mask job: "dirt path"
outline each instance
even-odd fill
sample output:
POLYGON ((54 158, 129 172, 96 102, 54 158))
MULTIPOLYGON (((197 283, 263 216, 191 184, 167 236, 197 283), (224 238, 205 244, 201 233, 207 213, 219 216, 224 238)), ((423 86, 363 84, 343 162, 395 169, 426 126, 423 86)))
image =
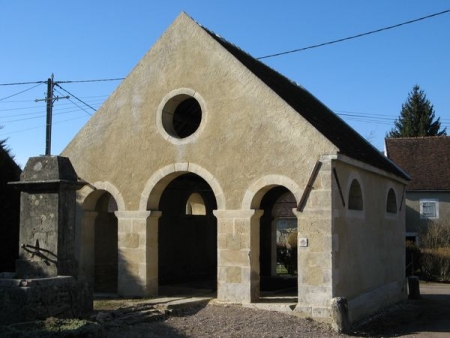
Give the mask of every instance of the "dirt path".
POLYGON ((364 326, 357 328, 356 335, 368 337, 376 336, 389 337, 395 336, 402 337, 430 337, 437 338, 450 337, 450 284, 425 283, 421 283, 420 287, 421 295, 421 299, 415 300, 409 300, 408 302, 394 306, 373 319, 373 321, 368 323, 364 326))
POLYGON ((419 317, 418 315, 417 321, 408 326, 406 331, 408 334, 404 337, 434 337, 438 338, 443 337, 450 337, 450 284, 421 284, 421 292, 422 298, 421 303, 422 310, 419 317))

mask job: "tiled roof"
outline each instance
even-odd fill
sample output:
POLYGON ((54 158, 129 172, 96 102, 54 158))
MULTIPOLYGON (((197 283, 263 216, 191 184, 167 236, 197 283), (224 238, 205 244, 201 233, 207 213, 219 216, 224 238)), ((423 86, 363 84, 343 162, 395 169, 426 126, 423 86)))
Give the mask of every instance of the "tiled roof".
POLYGON ((269 87, 339 149, 339 153, 360 161, 366 163, 407 180, 409 179, 408 175, 401 170, 327 107, 305 89, 274 70, 222 38, 204 28, 209 34, 255 75, 269 87))
POLYGON ((436 191, 443 190, 450 190, 450 137, 444 136, 440 137, 395 138, 386 138, 386 155, 407 172, 412 178, 407 187, 407 191, 416 190, 432 190, 436 191))

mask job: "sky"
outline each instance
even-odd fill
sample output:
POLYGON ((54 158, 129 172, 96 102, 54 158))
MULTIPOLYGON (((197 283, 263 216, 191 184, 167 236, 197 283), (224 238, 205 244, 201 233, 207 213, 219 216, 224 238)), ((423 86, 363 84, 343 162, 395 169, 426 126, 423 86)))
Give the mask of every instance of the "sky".
MULTIPOLYGON (((450 9, 450 2, 446 0, 425 1, 421 0, 324 0, 320 1, 218 0, 173 0, 169 1, 135 0, 99 1, 92 0, 62 1, 12 1, 0 0, 0 136, 0 140, 7 139, 6 143, 17 163, 23 167, 29 157, 45 154, 46 107, 44 101, 35 101, 45 98, 47 89, 45 82, 54 73, 54 81, 61 85, 55 87, 55 96, 63 97, 69 95, 69 99, 58 99, 53 105, 52 155, 58 155, 120 83, 128 74, 182 11, 201 24, 257 58, 307 47, 357 35, 406 22, 450 9)), ((338 115, 378 149, 383 150, 385 134, 391 130, 409 93, 416 84, 424 91, 443 127, 447 127, 450 135, 450 12, 427 19, 342 42, 260 60, 269 66, 304 87, 338 115)))

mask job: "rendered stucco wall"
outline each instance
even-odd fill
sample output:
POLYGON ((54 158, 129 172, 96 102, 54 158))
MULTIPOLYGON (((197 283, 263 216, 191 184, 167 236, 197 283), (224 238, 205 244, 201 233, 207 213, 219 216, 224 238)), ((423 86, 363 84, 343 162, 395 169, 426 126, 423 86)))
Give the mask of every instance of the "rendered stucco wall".
POLYGON ((334 165, 344 198, 345 207, 342 202, 335 178, 333 183, 335 187, 333 195, 333 253, 334 257, 333 268, 333 297, 346 297, 349 302, 350 320, 355 321, 379 309, 399 301, 405 297, 405 273, 404 234, 405 206, 402 200, 403 185, 377 173, 367 170, 362 170, 356 166, 336 161, 334 165), (357 179, 361 186, 364 207, 362 211, 358 210, 348 210, 348 199, 350 186, 353 179, 357 179), (397 204, 397 214, 386 212, 387 196, 391 187, 395 192, 397 204))
POLYGON ((79 176, 90 182, 108 181, 118 189, 124 200, 126 210, 137 210, 145 184, 154 172, 169 165, 180 163, 194 163, 206 169, 219 183, 224 193, 227 208, 239 209, 246 191, 253 181, 270 174, 284 175, 304 186, 311 170, 320 155, 334 153, 337 149, 272 92, 197 25, 182 15, 165 33, 102 107, 92 118, 62 153, 70 157, 79 176), (158 108, 166 94, 183 88, 191 90, 204 105, 203 117, 204 123, 203 131, 190 143, 173 144, 158 130, 157 121, 158 108))

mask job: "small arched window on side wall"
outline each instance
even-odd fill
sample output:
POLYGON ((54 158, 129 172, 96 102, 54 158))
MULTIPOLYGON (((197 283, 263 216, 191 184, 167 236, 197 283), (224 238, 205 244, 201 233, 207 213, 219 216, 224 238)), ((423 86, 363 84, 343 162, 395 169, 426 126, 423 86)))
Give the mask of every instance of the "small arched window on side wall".
POLYGON ((388 193, 387 198, 386 208, 386 212, 393 214, 396 214, 397 212, 397 203, 395 191, 391 188, 388 193))
POLYGON ((363 199, 361 187, 359 183, 356 179, 354 179, 351 184, 349 192, 348 207, 349 210, 363 210, 363 199))
POLYGON ((201 195, 197 193, 192 193, 189 197, 186 203, 186 215, 201 216, 207 215, 206 214, 206 209, 204 201, 201 195))

